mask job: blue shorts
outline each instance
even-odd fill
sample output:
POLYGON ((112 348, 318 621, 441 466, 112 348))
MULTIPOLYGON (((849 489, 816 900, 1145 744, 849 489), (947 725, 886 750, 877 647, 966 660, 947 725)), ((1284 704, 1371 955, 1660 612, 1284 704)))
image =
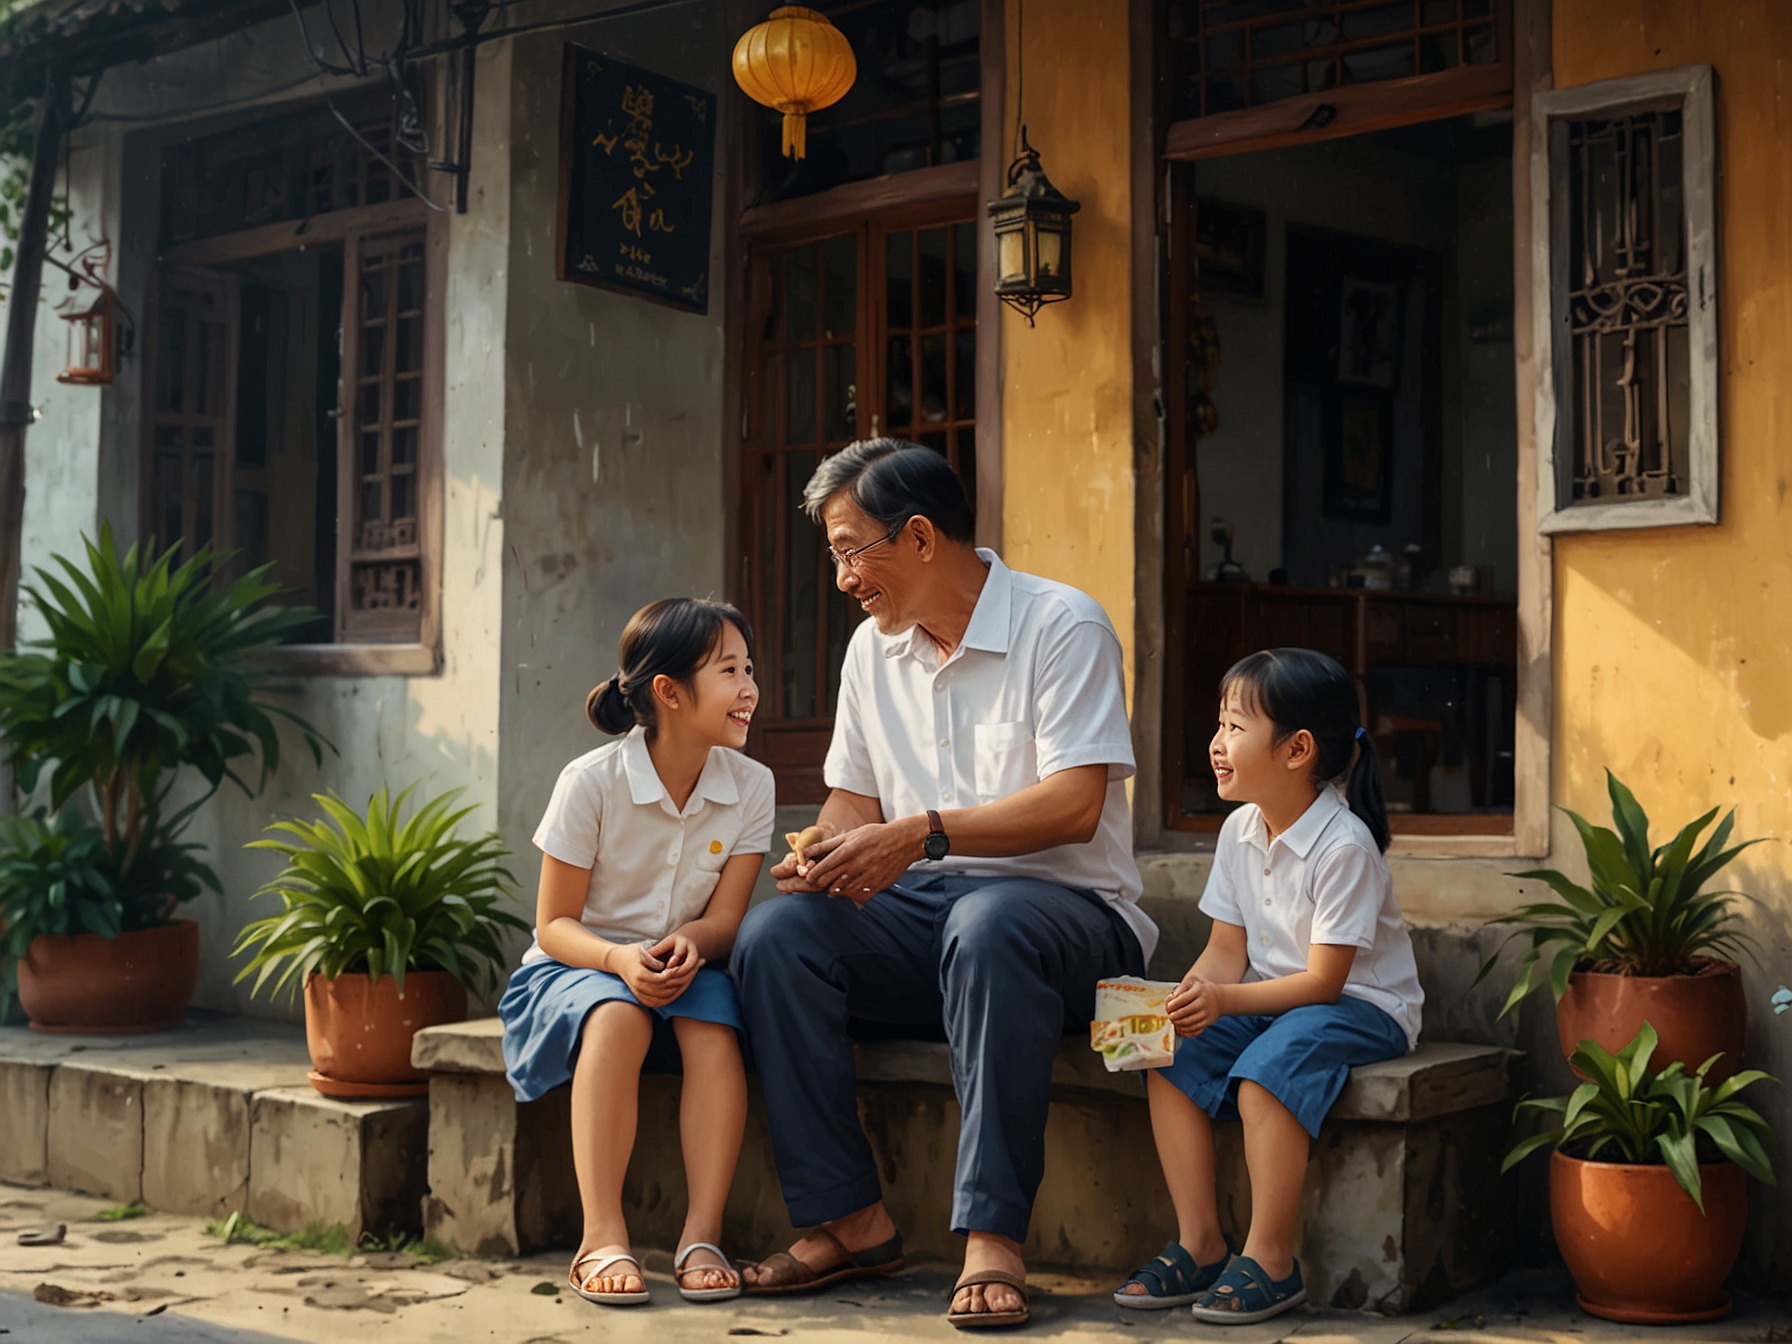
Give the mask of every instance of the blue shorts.
POLYGON ((663 1024, 678 1016, 743 1029, 743 1022, 733 983, 724 969, 712 966, 701 967, 684 993, 662 1008, 642 1006, 619 976, 593 969, 570 967, 550 958, 522 965, 512 975, 497 1010, 503 1024, 503 1052, 507 1076, 519 1101, 531 1101, 570 1081, 582 1039, 584 1022, 594 1008, 610 1000, 637 1004, 663 1024))
POLYGON ((1312 1137, 1317 1137, 1324 1118, 1346 1084, 1351 1067, 1402 1057, 1410 1048, 1404 1029, 1389 1015, 1368 1002, 1345 994, 1334 1004, 1308 1005, 1277 1016, 1222 1016, 1197 1037, 1179 1039, 1174 1062, 1158 1072, 1218 1122, 1239 1119, 1236 1102, 1237 1083, 1248 1078, 1280 1100, 1312 1137))

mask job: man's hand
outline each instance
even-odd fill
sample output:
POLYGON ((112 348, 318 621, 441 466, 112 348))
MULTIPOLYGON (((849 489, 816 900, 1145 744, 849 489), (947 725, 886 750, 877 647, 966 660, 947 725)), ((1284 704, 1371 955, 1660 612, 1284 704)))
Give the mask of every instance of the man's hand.
POLYGON ((687 936, 675 933, 652 945, 632 944, 617 947, 610 958, 612 973, 618 975, 641 1003, 650 1008, 663 1007, 677 999, 687 988, 704 962, 687 936))
POLYGON ((914 824, 918 817, 892 823, 866 824, 807 848, 804 861, 795 870, 809 885, 803 889, 824 891, 831 895, 844 897, 861 905, 897 881, 922 855, 922 832, 917 833, 914 824))
POLYGON ((785 839, 792 850, 771 869, 770 876, 777 882, 778 890, 783 893, 818 892, 821 888, 811 883, 804 874, 808 864, 807 850, 836 835, 836 830, 831 824, 818 822, 798 832, 787 833, 785 839))
POLYGON ((1222 1015, 1221 995, 1224 987, 1199 976, 1191 969, 1174 990, 1167 996, 1166 1007, 1177 1036, 1196 1037, 1222 1015))

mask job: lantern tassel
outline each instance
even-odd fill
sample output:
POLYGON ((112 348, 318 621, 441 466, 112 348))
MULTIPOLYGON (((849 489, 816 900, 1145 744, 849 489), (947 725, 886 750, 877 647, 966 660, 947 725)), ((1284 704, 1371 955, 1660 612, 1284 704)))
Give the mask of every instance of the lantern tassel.
POLYGON ((806 120, 804 114, 796 112, 785 112, 783 119, 782 147, 784 156, 797 160, 804 159, 806 152, 806 120))

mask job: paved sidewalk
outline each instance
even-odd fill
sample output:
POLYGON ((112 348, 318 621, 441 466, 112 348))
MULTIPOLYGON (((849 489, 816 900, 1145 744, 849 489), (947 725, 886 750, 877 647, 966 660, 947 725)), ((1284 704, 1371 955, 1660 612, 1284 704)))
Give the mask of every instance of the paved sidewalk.
MULTIPOLYGON (((708 1344, 732 1336, 786 1339, 795 1344, 965 1340, 942 1318, 951 1267, 922 1265, 887 1283, 849 1286, 817 1297, 690 1306, 676 1297, 665 1252, 644 1252, 654 1305, 621 1311, 587 1305, 569 1293, 534 1291, 563 1282, 566 1256, 417 1265, 408 1256, 376 1252, 349 1260, 313 1253, 229 1246, 203 1234, 199 1220, 156 1214, 112 1224, 94 1218, 105 1201, 0 1184, 0 1344, 265 1344, 291 1340, 393 1344, 570 1344, 585 1340, 616 1344, 708 1344), (16 1245, 15 1229, 42 1221, 66 1221, 69 1238, 59 1247, 28 1249, 16 1245)), ((1035 1280, 1034 1323, 1021 1336, 1073 1344, 1097 1339, 1147 1341, 1221 1338, 1247 1344, 1297 1338, 1303 1344, 1414 1344, 1461 1336, 1478 1344, 1594 1344, 1616 1340, 1792 1342, 1792 1301, 1744 1298, 1731 1318, 1713 1325, 1665 1330, 1611 1325, 1576 1312, 1564 1275, 1524 1273, 1437 1312, 1397 1318, 1331 1311, 1300 1311, 1260 1326, 1223 1329, 1200 1326, 1182 1312, 1130 1313, 1105 1298, 1112 1285, 1041 1275, 1035 1280)))

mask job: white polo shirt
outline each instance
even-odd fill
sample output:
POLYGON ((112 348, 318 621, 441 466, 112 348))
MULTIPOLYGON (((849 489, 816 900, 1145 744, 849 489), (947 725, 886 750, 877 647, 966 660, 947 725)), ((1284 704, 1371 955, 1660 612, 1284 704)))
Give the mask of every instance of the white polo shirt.
POLYGON ((1142 885, 1132 850, 1130 811, 1124 782, 1136 769, 1126 713, 1122 648, 1107 615, 1093 598, 1070 586, 1011 570, 989 549, 976 551, 990 569, 963 638, 942 664, 937 647, 917 628, 886 637, 868 620, 853 633, 845 656, 834 733, 823 772, 827 786, 877 798, 885 819, 996 802, 1065 769, 1102 763, 1109 770, 1103 814, 1093 840, 1013 857, 985 858, 951 855, 941 863, 921 862, 911 871, 1034 877, 1096 893, 1120 913, 1148 961, 1157 939, 1156 926, 1136 905, 1142 885))
POLYGON ((1294 824, 1270 844, 1259 808, 1253 803, 1238 808, 1224 821, 1200 909, 1215 920, 1244 927, 1250 961, 1246 981, 1280 978, 1307 970, 1311 944, 1355 946, 1358 950, 1342 992, 1380 1007, 1405 1030, 1410 1048, 1418 1043, 1423 999, 1411 942, 1396 899, 1390 871, 1367 826, 1350 809, 1341 789, 1327 786, 1294 824))
MULTIPOLYGON (((625 736, 578 757, 562 770, 533 842, 544 854, 592 872, 580 921, 600 937, 622 943, 661 938, 704 912, 724 865, 734 855, 770 852, 775 802, 772 770, 736 751, 715 746, 682 812, 676 810, 649 756, 644 729, 638 727, 625 736)), ((548 958, 536 940, 522 959, 525 964, 548 958)))

